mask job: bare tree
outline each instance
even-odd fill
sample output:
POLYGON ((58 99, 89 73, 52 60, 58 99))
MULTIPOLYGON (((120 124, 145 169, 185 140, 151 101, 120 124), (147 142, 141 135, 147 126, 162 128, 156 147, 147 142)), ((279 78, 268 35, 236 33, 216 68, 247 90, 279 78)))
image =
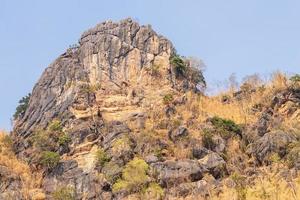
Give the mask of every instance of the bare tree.
POLYGON ((237 89, 239 84, 238 83, 236 76, 236 75, 237 74, 233 73, 229 76, 228 80, 229 82, 229 86, 228 84, 230 92, 234 93, 237 89))
POLYGON ((249 75, 243 78, 243 84, 246 83, 252 86, 253 87, 257 87, 263 84, 263 81, 259 74, 255 73, 256 74, 249 75))
POLYGON ((185 60, 187 60, 188 64, 190 67, 198 70, 202 72, 205 71, 206 67, 206 66, 202 60, 196 57, 189 57, 185 60))

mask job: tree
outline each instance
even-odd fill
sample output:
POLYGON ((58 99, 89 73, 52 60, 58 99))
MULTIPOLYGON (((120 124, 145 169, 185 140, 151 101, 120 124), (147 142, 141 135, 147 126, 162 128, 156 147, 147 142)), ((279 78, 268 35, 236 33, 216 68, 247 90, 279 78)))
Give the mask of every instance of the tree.
POLYGON ((30 101, 31 94, 30 93, 24 97, 19 101, 19 105, 18 105, 14 114, 13 117, 15 120, 20 117, 24 116, 25 113, 29 105, 29 101, 30 101))
POLYGON ((184 78, 186 67, 186 65, 183 59, 178 55, 175 55, 171 57, 170 60, 171 65, 172 65, 176 75, 176 77, 183 76, 184 78))
POLYGON ((263 84, 263 80, 261 78, 259 74, 255 73, 256 74, 249 75, 243 78, 243 84, 247 83, 248 84, 255 88, 261 86, 263 84))
POLYGON ((203 75, 203 71, 204 71, 206 66, 205 65, 202 60, 194 57, 190 57, 185 60, 187 68, 186 69, 186 76, 188 79, 190 83, 196 87, 199 91, 203 91, 206 87, 206 83, 205 79, 203 75))
POLYGON ((238 87, 238 83, 237 80, 236 75, 237 74, 233 73, 229 76, 228 82, 229 80, 229 88, 231 92, 235 92, 238 87))
POLYGON ((206 67, 205 63, 200 59, 196 57, 188 57, 187 60, 189 66, 194 69, 198 69, 197 70, 202 72, 205 71, 206 67))

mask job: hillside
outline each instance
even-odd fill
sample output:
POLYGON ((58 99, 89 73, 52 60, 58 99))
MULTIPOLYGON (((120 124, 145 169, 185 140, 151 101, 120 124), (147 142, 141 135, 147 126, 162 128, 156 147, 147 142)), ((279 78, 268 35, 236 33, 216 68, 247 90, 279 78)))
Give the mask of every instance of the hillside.
POLYGON ((155 32, 150 25, 142 26, 130 19, 126 19, 119 22, 106 21, 83 33, 78 44, 73 46, 55 60, 44 72, 30 95, 23 99, 15 114, 14 129, 10 135, 1 134, 0 163, 0 199, 52 199, 56 200, 69 199, 233 199, 241 200, 252 199, 300 199, 300 188, 298 172, 300 168, 300 78, 296 75, 291 78, 277 72, 269 82, 256 81, 252 76, 239 87, 214 96, 207 96, 203 93, 206 83, 202 73, 201 62, 178 55, 173 45, 169 40, 155 32))

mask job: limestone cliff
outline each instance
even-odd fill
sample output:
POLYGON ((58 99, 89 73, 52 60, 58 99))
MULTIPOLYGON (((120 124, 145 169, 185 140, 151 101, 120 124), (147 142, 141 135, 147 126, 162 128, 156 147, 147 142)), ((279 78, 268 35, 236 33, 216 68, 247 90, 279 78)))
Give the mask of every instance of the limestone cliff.
POLYGON ((83 85, 88 85, 88 87, 101 87, 104 93, 109 94, 118 91, 125 92, 127 88, 140 87, 151 83, 151 77, 147 76, 147 72, 154 66, 161 66, 160 72, 162 71, 164 78, 159 80, 158 85, 165 85, 170 84, 169 73, 170 69, 169 60, 170 56, 174 53, 174 49, 170 41, 154 32, 150 26, 141 26, 129 18, 118 23, 114 23, 110 21, 99 24, 95 27, 85 32, 81 37, 79 42, 79 46, 72 48, 62 55, 47 68, 33 90, 31 100, 28 108, 24 116, 16 122, 15 129, 18 135, 27 137, 37 125, 43 128, 54 118, 59 117, 64 119, 63 115, 68 115, 70 106, 77 100, 81 98, 79 94, 80 87, 83 85))

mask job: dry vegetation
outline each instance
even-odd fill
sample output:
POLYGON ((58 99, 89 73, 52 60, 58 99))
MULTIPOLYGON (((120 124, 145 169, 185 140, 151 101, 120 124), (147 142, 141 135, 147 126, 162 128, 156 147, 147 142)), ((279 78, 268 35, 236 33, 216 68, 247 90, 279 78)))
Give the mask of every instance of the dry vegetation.
POLYGON ((21 178, 20 179, 22 184, 22 189, 21 187, 22 193, 26 199, 33 199, 33 196, 39 196, 43 195, 39 192, 38 193, 38 188, 40 188, 41 178, 41 174, 34 174, 26 163, 17 159, 15 155, 12 150, 12 141, 9 135, 3 131, 0 131, 0 166, 2 166, 6 167, 10 170, 12 174, 17 176, 21 178))
POLYGON ((250 184, 244 184, 244 186, 239 186, 241 179, 236 178, 234 187, 224 187, 223 192, 218 195, 214 194, 209 199, 215 200, 219 199, 226 200, 296 200, 300 199, 300 176, 294 178, 288 177, 284 178, 280 175, 274 172, 277 170, 273 169, 271 171, 267 170, 254 180, 254 182, 250 184))
MULTIPOLYGON (((277 92, 281 91, 290 87, 293 83, 288 79, 286 74, 279 72, 275 72, 277 73, 272 74, 270 80, 266 81, 252 81, 253 77, 249 78, 251 80, 246 80, 240 87, 240 92, 242 92, 240 96, 236 94, 235 90, 229 89, 221 92, 213 96, 208 97, 204 96, 200 96, 191 92, 187 93, 187 97, 188 101, 186 105, 179 107, 179 111, 184 119, 189 119, 192 115, 196 115, 199 122, 206 120, 209 117, 217 116, 226 119, 232 120, 238 124, 250 124, 256 122, 258 116, 260 111, 260 107, 265 106, 269 106, 272 99, 277 92)), ((256 79, 260 79, 258 76, 256 79)))

